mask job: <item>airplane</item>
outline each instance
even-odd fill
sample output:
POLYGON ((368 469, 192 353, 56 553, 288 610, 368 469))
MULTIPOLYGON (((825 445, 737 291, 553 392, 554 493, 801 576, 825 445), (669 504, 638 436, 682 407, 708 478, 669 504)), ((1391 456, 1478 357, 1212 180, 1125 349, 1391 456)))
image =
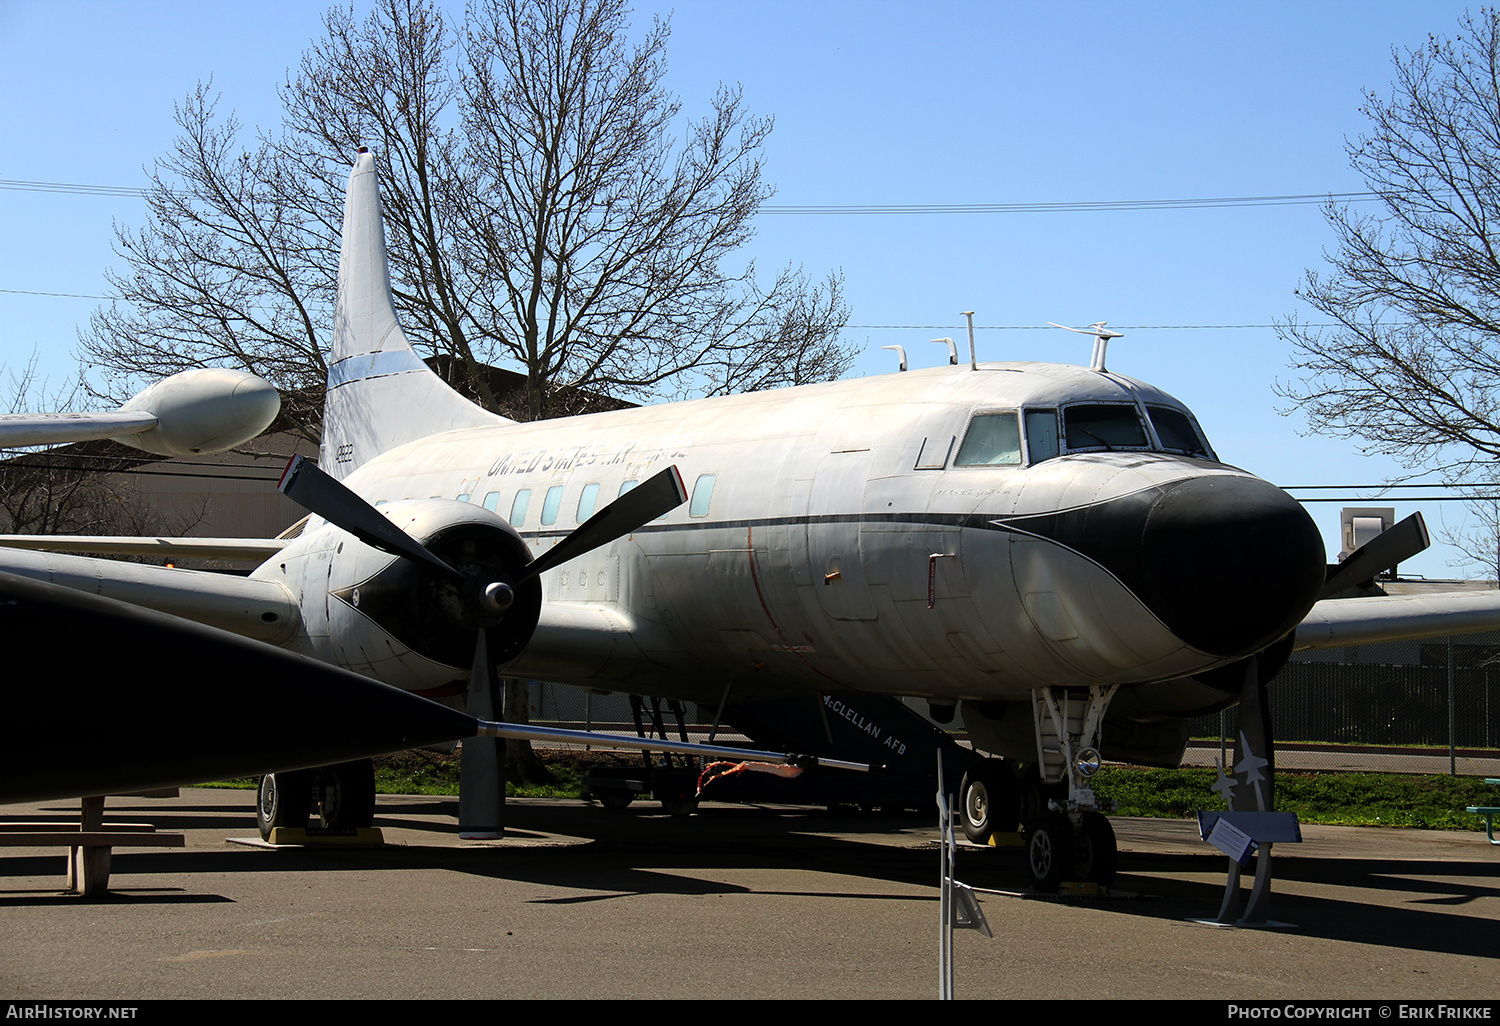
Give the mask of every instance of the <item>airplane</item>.
MULTIPOLYGON (((1312 518, 1279 487, 1219 459, 1190 408, 1161 389, 1105 368, 1109 331, 1097 324, 1090 366, 976 361, 885 375, 522 424, 483 410, 451 390, 405 342, 391 296, 374 155, 362 147, 349 177, 320 464, 289 467, 281 487, 312 511, 276 540, 223 540, 226 550, 266 559, 245 579, 54 553, 6 551, 0 570, 125 600, 272 644, 424 697, 453 702, 484 672, 720 705, 730 698, 860 691, 924 698, 935 720, 961 719, 974 745, 988 756, 961 785, 965 832, 974 838, 1024 825, 1033 883, 1052 890, 1067 872, 1108 883, 1116 841, 1089 784, 1106 737, 1112 758, 1176 766, 1186 745, 1186 720, 1262 692, 1291 651, 1500 627, 1500 596, 1331 596, 1407 556, 1367 545, 1332 574, 1312 518), (647 485, 674 493, 649 509, 626 509, 647 485)), ((260 706, 267 723, 297 717, 296 706, 260 706)), ((170 539, 113 540, 159 554, 170 539)), ((86 538, 52 546, 90 552, 86 538)))

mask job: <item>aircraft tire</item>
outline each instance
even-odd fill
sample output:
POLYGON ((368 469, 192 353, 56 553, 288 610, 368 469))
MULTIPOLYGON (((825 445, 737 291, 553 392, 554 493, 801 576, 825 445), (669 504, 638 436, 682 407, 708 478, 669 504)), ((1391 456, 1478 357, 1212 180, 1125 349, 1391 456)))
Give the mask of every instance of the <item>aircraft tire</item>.
POLYGON ((1034 890, 1043 893, 1054 893, 1063 881, 1071 876, 1074 848, 1073 829, 1066 816, 1048 811, 1043 814, 1031 825, 1026 838, 1027 864, 1034 890))
POLYGON ((258 828, 263 839, 269 840, 273 829, 277 827, 305 828, 310 814, 312 779, 311 770, 294 771, 264 775, 258 784, 256 810, 258 828))
POLYGON ((1111 825, 1107 817, 1097 812, 1085 812, 1079 827, 1074 834, 1074 858, 1077 875, 1083 880, 1096 883, 1107 888, 1113 881, 1117 866, 1117 842, 1111 825))
POLYGON ((973 764, 963 778, 960 789, 960 823, 965 837, 973 843, 986 844, 993 833, 1014 831, 1021 818, 1022 803, 1020 787, 1013 769, 1001 759, 984 759, 973 764))
POLYGON ((375 803, 375 787, 373 761, 368 758, 333 765, 317 771, 319 776, 317 792, 323 827, 331 829, 355 829, 373 826, 375 803))
POLYGON ((622 810, 626 808, 632 803, 634 797, 630 792, 613 790, 600 790, 594 795, 605 809, 616 810, 622 810))

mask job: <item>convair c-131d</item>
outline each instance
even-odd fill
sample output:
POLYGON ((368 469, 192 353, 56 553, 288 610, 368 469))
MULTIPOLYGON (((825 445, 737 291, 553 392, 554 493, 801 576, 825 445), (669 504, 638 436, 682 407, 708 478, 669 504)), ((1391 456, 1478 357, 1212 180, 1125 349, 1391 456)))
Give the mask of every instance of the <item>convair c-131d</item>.
POLYGON ((1334 581, 1314 522, 1281 488, 1220 461, 1190 410, 1167 393, 1104 367, 1109 332, 1097 327, 1093 364, 975 363, 523 424, 483 411, 449 389, 406 344, 392 307, 374 157, 362 151, 350 176, 321 453, 323 479, 312 466, 289 468, 283 489, 315 512, 280 539, 241 546, 271 555, 247 580, 44 553, 7 553, 0 569, 86 588, 257 638, 424 696, 462 693, 479 638, 506 675, 719 704, 726 694, 871 692, 924 698, 939 721, 958 709, 973 744, 993 757, 971 770, 962 800, 970 833, 1026 826, 1037 883, 1055 885, 1059 872, 1107 874, 1115 843, 1087 782, 1101 755, 1175 766, 1186 742, 1185 718, 1228 706, 1272 676, 1294 649, 1500 626, 1497 598, 1325 598, 1393 564, 1357 552, 1334 581), (666 500, 624 516, 631 492, 647 482, 666 500), (1087 848, 1096 869, 1071 864, 1087 848))

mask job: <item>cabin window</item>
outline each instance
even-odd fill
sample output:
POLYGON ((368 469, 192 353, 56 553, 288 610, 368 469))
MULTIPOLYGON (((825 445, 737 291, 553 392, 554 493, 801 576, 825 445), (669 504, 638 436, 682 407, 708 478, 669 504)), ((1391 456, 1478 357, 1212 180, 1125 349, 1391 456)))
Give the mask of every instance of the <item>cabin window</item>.
MULTIPOLYGON (((531 489, 520 489, 515 496, 511 508, 509 522, 514 527, 520 527, 525 520, 531 495, 531 489)), ((493 497, 498 498, 498 493, 492 493, 493 497)), ((488 505, 489 497, 487 497, 486 504, 488 505)))
POLYGON ((1149 444, 1136 407, 1132 404, 1080 404, 1063 409, 1064 435, 1067 447, 1071 451, 1103 449, 1109 451, 1119 449, 1146 448, 1149 444))
POLYGON ((493 491, 486 494, 482 504, 484 508, 492 512, 496 512, 497 510, 500 493, 497 491, 493 491))
POLYGON ((638 480, 628 480, 623 482, 616 497, 622 496, 627 492, 638 486, 638 480))
POLYGON ((1024 416, 1028 457, 1030 463, 1034 464, 1059 456, 1060 452, 1057 411, 1052 409, 1025 411, 1024 416))
POLYGON ((1021 451, 1019 425, 1015 412, 979 414, 973 418, 955 460, 957 466, 1020 465, 1021 451))
POLYGON ((549 526, 556 523, 560 506, 564 485, 555 485, 549 488, 544 498, 544 503, 540 521, 543 526, 549 526))
POLYGON ((457 501, 466 503, 470 501, 470 493, 460 493, 457 497, 457 501))
POLYGON ((702 518, 707 516, 710 508, 711 499, 717 475, 713 474, 703 474, 698 477, 695 483, 690 503, 689 513, 690 517, 702 518))
POLYGON ((1147 406, 1147 412, 1164 450, 1171 452, 1179 452, 1205 458, 1214 458, 1206 442, 1199 434, 1189 417, 1181 411, 1169 407, 1147 406))
POLYGON ((581 524, 594 515, 600 485, 596 483, 590 483, 584 487, 577 506, 576 521, 581 524))

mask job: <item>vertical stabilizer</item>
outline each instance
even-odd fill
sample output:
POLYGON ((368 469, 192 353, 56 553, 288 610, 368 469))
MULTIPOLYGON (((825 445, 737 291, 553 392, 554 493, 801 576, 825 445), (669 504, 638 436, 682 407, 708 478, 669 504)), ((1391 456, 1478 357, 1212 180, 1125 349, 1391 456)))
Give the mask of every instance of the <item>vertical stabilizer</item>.
POLYGON ((397 320, 391 292, 374 154, 362 150, 351 172, 346 200, 337 296, 319 462, 324 471, 340 480, 371 458, 397 446, 436 433, 461 428, 508 423, 506 419, 487 412, 454 391, 424 364, 407 342, 397 320))

